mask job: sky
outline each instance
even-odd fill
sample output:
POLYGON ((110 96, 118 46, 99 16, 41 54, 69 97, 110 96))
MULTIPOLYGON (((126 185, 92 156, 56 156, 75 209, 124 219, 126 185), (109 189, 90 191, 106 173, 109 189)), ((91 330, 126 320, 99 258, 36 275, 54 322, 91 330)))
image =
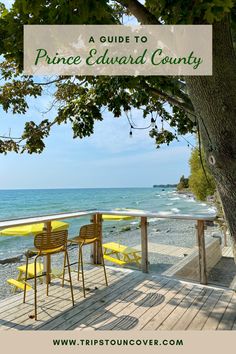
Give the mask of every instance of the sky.
MULTIPOLYGON (((182 175, 189 176, 188 162, 191 150, 187 145, 186 141, 180 138, 180 142, 172 143, 169 147, 164 146, 156 150, 154 140, 149 137, 148 130, 135 130, 131 139, 129 135, 129 125, 125 116, 114 118, 109 112, 105 112, 103 121, 95 124, 94 134, 90 137, 82 139, 73 139, 70 125, 63 125, 54 127, 50 136, 46 141, 46 148, 42 154, 20 154, 10 153, 6 155, 0 154, 0 189, 67 188, 151 187, 155 184, 177 183, 182 175)), ((12 136, 18 136, 24 123, 27 119, 38 120, 43 117, 52 118, 56 111, 52 111, 48 114, 43 114, 49 106, 51 97, 46 95, 36 100, 29 100, 30 108, 26 115, 14 115, 10 112, 6 114, 0 109, 0 135, 8 134, 10 130, 12 136)), ((143 121, 140 111, 134 110, 132 114, 133 119, 140 126, 148 125, 150 117, 143 121)), ((194 138, 188 135, 187 139, 193 142, 194 138)), ((5 3, 12 3, 12 1, 5 1, 5 3)))

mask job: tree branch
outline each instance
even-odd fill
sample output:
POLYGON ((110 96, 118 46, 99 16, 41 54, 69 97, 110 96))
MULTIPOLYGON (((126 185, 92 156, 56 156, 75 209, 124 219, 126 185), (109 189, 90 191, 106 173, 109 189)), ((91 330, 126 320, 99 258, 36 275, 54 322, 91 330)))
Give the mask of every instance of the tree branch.
POLYGON ((150 12, 149 12, 147 8, 138 1, 136 0, 117 0, 117 2, 128 9, 137 19, 141 24, 154 25, 161 24, 155 16, 150 12))
POLYGON ((20 140, 22 139, 18 137, 14 137, 8 136, 2 135, 4 136, 0 136, 0 139, 5 139, 16 140, 20 140))
POLYGON ((59 82, 63 80, 65 80, 65 78, 58 78, 56 79, 51 81, 38 83, 36 82, 33 84, 43 86, 45 85, 49 85, 53 83, 59 82))
POLYGON ((156 88, 151 87, 146 83, 144 84, 146 89, 155 96, 157 96, 165 100, 171 104, 183 110, 187 113, 193 116, 194 115, 195 117, 195 114, 193 106, 190 104, 181 100, 181 101, 173 97, 168 95, 164 92, 156 88))
MULTIPOLYGON (((60 77, 62 78, 58 78, 51 81, 45 82, 38 83, 40 82, 34 82, 35 85, 38 85, 43 86, 48 85, 59 82, 64 80, 68 80, 68 77, 60 77)), ((80 86, 83 85, 86 81, 86 79, 85 79, 78 84, 76 85, 80 86)), ((77 78, 80 76, 76 77, 77 78)))

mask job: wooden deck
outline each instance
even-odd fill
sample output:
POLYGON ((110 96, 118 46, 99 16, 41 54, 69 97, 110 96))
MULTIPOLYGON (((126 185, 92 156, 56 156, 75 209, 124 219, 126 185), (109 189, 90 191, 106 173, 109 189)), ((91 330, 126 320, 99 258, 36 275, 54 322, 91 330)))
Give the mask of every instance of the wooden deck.
MULTIPOLYGON (((152 252, 170 256, 183 258, 192 253, 199 248, 196 247, 198 246, 193 247, 193 248, 176 246, 174 245, 161 244, 157 243, 153 243, 149 242, 148 244, 148 248, 150 252, 152 252)), ((231 246, 226 246, 228 247, 222 247, 222 256, 224 257, 233 258, 233 252, 231 246)), ((138 250, 142 250, 140 245, 137 245, 133 247, 138 250)))
MULTIPOLYGON (((167 255, 173 257, 178 257, 182 258, 185 257, 193 252, 197 248, 190 248, 164 244, 148 242, 148 248, 149 252, 162 254, 163 255, 167 255)), ((141 250, 141 246, 139 245, 137 245, 133 247, 138 250, 141 250)))
POLYGON ((228 246, 229 247, 223 247, 222 250, 222 256, 224 257, 233 258, 233 253, 232 248, 228 246))
POLYGON ((22 293, 13 296, 0 302, 0 328, 6 330, 128 330, 132 329, 137 330, 223 330, 236 329, 236 296, 235 292, 221 288, 216 288, 189 283, 166 277, 154 276, 137 271, 123 269, 112 267, 107 267, 109 286, 105 288, 102 268, 94 267, 86 271, 87 298, 83 299, 81 289, 76 279, 77 274, 73 272, 75 303, 75 308, 71 307, 69 287, 62 288, 56 283, 51 284, 49 298, 45 293, 45 285, 40 285, 38 295, 38 321, 28 318, 33 312, 33 292, 29 291, 27 295, 27 304, 22 304, 22 293))

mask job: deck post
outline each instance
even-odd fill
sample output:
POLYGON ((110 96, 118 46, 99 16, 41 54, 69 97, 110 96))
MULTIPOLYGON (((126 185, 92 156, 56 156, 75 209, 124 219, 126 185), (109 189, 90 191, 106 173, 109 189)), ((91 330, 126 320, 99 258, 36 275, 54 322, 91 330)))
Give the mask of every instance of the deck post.
MULTIPOLYGON (((47 273, 46 282, 46 284, 50 284, 51 280, 51 275, 50 277, 51 269, 51 257, 52 256, 48 255, 44 258, 46 258, 46 263, 44 260, 44 271, 48 272, 47 273)), ((45 230, 47 234, 47 238, 50 238, 51 236, 51 221, 44 223, 44 230, 45 230)))
MULTIPOLYGON (((93 264, 101 264, 101 255, 100 250, 97 244, 98 243, 94 243, 91 248, 91 253, 90 257, 93 264)), ((102 244, 102 215, 98 214, 94 214, 92 219, 93 223, 98 224, 100 227, 100 232, 99 237, 102 244)))
MULTIPOLYGON (((97 214, 97 222, 99 229, 99 238, 102 246, 102 216, 101 214, 97 214)), ((97 263, 95 264, 102 264, 101 253, 101 249, 99 245, 97 243, 96 246, 96 253, 97 253, 96 257, 97 263)))
POLYGON ((206 260, 205 239, 204 234, 204 221, 202 220, 197 220, 197 236, 199 252, 199 269, 200 283, 206 285, 207 283, 207 279, 206 260))
POLYGON ((141 217, 141 243, 142 261, 142 272, 147 273, 148 273, 148 246, 147 229, 147 217, 141 217))
MULTIPOLYGON (((96 264, 96 258, 95 260, 96 254, 96 245, 94 244, 92 244, 91 247, 90 259, 92 264, 96 264)), ((97 215, 98 214, 94 214, 91 219, 90 221, 95 224, 96 223, 97 215)))

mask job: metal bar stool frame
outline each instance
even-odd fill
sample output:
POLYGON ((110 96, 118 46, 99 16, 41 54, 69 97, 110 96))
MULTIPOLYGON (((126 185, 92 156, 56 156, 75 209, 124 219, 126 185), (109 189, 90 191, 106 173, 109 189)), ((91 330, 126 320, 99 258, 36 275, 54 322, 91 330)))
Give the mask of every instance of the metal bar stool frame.
POLYGON ((83 249, 82 251, 83 246, 95 243, 97 243, 97 247, 98 247, 100 251, 102 264, 104 272, 105 282, 106 286, 108 286, 108 282, 107 277, 105 265, 103 252, 102 248, 102 244, 99 236, 101 231, 101 226, 98 224, 86 224, 88 225, 83 225, 80 229, 80 231, 79 236, 77 236, 67 241, 71 244, 77 244, 78 246, 78 263, 78 276, 78 282, 79 280, 80 273, 82 276, 83 293, 84 297, 86 297, 85 290, 85 280, 84 276, 83 257, 83 249))
MULTIPOLYGON (((47 272, 43 272, 40 276, 36 274, 37 260, 39 257, 51 255, 60 253, 64 253, 63 273, 62 282, 62 287, 64 286, 65 276, 65 268, 68 268, 68 274, 69 278, 68 281, 70 284, 71 297, 73 306, 74 306, 74 299, 72 282, 70 266, 69 257, 67 248, 68 232, 67 230, 62 230, 58 231, 52 231, 49 238, 47 233, 45 232, 35 235, 34 244, 35 248, 31 249, 26 252, 26 266, 24 286, 24 290, 23 303, 25 303, 26 297, 26 292, 27 280, 34 279, 34 317, 37 321, 37 278, 46 275, 47 280, 49 275, 47 272), (28 264, 30 255, 35 255, 34 264, 34 277, 28 279, 28 264)), ((49 296, 49 282, 47 281, 46 291, 46 295, 49 296)))

